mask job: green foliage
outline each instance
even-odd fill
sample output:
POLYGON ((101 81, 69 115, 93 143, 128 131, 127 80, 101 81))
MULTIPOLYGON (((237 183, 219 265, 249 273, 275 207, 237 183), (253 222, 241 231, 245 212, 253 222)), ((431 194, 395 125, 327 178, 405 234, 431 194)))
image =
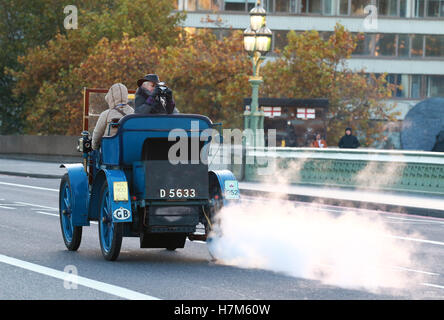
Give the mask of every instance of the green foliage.
POLYGON ((0 0, 0 43, 1 47, 0 54, 0 134, 8 134, 16 132, 20 132, 24 120, 22 107, 23 99, 20 97, 13 97, 12 91, 15 81, 14 77, 4 72, 6 68, 11 68, 15 69, 20 67, 17 61, 17 56, 24 53, 26 49, 46 42, 54 36, 63 21, 54 14, 55 7, 61 7, 54 1, 0 0))
MULTIPOLYGON (((4 6, 8 8, 15 7, 15 11, 10 10, 4 15, 16 17, 17 25, 13 31, 24 35, 20 39, 20 45, 17 50, 8 49, 9 60, 2 64, 2 73, 4 78, 9 80, 4 87, 8 90, 7 98, 15 100, 16 104, 7 110, 16 109, 26 125, 24 129, 25 133, 39 133, 64 134, 66 129, 66 116, 59 116, 64 119, 60 124, 51 120, 56 114, 66 112, 64 106, 69 97, 77 97, 76 93, 85 85, 82 81, 76 81, 77 74, 71 73, 92 54, 100 41, 105 38, 111 41, 121 41, 125 33, 131 37, 145 36, 153 46, 164 47, 175 43, 180 33, 179 23, 185 17, 181 14, 171 14, 173 3, 168 1, 141 0, 87 1, 72 1, 78 8, 78 30, 65 30, 63 26, 64 17, 63 6, 59 1, 42 0, 33 2, 31 8, 26 6, 30 1, 18 1, 22 6, 12 6, 12 1, 5 1, 4 6), (56 107, 48 104, 54 103, 55 97, 49 97, 50 93, 66 94, 65 100, 61 98, 55 99, 63 105, 56 107), (18 23, 23 20, 24 26, 18 23)), ((10 113, 3 112, 7 121, 2 121, 2 130, 6 131, 3 123, 17 123, 17 119, 11 118, 10 113)), ((0 41, 4 43, 4 38, 12 38, 5 30, 0 41)))

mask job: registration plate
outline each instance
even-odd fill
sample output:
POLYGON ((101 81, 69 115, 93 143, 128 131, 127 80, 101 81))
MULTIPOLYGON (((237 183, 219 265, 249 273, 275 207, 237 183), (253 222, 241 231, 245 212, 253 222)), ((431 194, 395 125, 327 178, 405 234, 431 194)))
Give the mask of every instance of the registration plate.
POLYGON ((225 181, 225 198, 228 199, 238 199, 240 198, 240 194, 238 184, 238 182, 234 180, 229 180, 225 181))
POLYGON ((195 198, 197 194, 195 189, 191 189, 185 188, 183 189, 180 188, 176 189, 159 189, 159 194, 160 198, 195 198))
POLYGON ((114 200, 115 202, 124 201, 128 201, 128 186, 127 182, 114 182, 113 185, 113 190, 114 200))

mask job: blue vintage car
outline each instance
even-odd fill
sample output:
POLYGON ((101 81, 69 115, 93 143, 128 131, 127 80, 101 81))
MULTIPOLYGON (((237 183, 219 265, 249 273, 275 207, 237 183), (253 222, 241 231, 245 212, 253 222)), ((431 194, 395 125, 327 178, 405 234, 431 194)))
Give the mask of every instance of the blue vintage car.
POLYGON ((91 143, 88 131, 84 131, 79 141, 79 149, 83 154, 84 163, 61 165, 68 170, 61 180, 59 198, 60 220, 63 239, 68 250, 75 251, 80 247, 83 227, 89 226, 91 221, 98 221, 101 251, 105 259, 114 260, 118 258, 121 249, 122 237, 140 237, 140 248, 164 248, 171 250, 184 247, 186 240, 208 240, 216 214, 222 207, 238 200, 239 196, 238 182, 229 170, 209 171, 207 161, 213 123, 206 116, 186 114, 162 115, 146 115, 132 114, 122 118, 113 126, 119 126, 115 136, 103 137, 100 150, 91 150, 91 143), (195 229, 199 225, 204 227, 200 233, 195 229))

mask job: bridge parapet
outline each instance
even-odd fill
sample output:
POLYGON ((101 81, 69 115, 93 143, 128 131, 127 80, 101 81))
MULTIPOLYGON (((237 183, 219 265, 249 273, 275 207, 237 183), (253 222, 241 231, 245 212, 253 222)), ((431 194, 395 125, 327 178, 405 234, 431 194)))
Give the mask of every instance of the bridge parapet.
POLYGON ((244 150, 239 146, 231 146, 231 150, 227 151, 227 146, 211 149, 210 163, 216 153, 222 158, 212 163, 209 167, 226 168, 232 170, 240 180, 255 182, 280 183, 334 187, 347 187, 371 190, 379 190, 413 192, 433 194, 444 194, 444 153, 400 150, 350 149, 329 148, 325 149, 305 148, 248 148, 244 150), (242 160, 242 166, 238 162, 242 160))
POLYGON ((397 150, 347 149, 329 148, 325 149, 303 148, 281 148, 267 149, 246 149, 246 159, 256 158, 254 163, 245 165, 245 181, 272 182, 311 185, 342 187, 349 187, 362 189, 396 191, 415 192, 433 194, 444 194, 444 153, 397 150))

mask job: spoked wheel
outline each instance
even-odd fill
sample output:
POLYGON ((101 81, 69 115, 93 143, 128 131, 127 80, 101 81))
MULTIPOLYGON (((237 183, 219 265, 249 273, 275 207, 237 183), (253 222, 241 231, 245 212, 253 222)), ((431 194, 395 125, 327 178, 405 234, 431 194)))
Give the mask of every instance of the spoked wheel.
POLYGON ((121 249, 122 239, 122 231, 123 227, 121 223, 113 223, 109 189, 107 183, 105 182, 101 190, 99 224, 99 237, 101 249, 103 255, 105 259, 109 261, 113 261, 117 259, 119 255, 121 249))
POLYGON ((65 174, 61 180, 59 192, 59 212, 61 229, 64 242, 68 250, 72 251, 76 251, 79 247, 81 242, 82 232, 82 226, 73 226, 72 219, 73 200, 72 196, 71 187, 68 174, 65 174))

